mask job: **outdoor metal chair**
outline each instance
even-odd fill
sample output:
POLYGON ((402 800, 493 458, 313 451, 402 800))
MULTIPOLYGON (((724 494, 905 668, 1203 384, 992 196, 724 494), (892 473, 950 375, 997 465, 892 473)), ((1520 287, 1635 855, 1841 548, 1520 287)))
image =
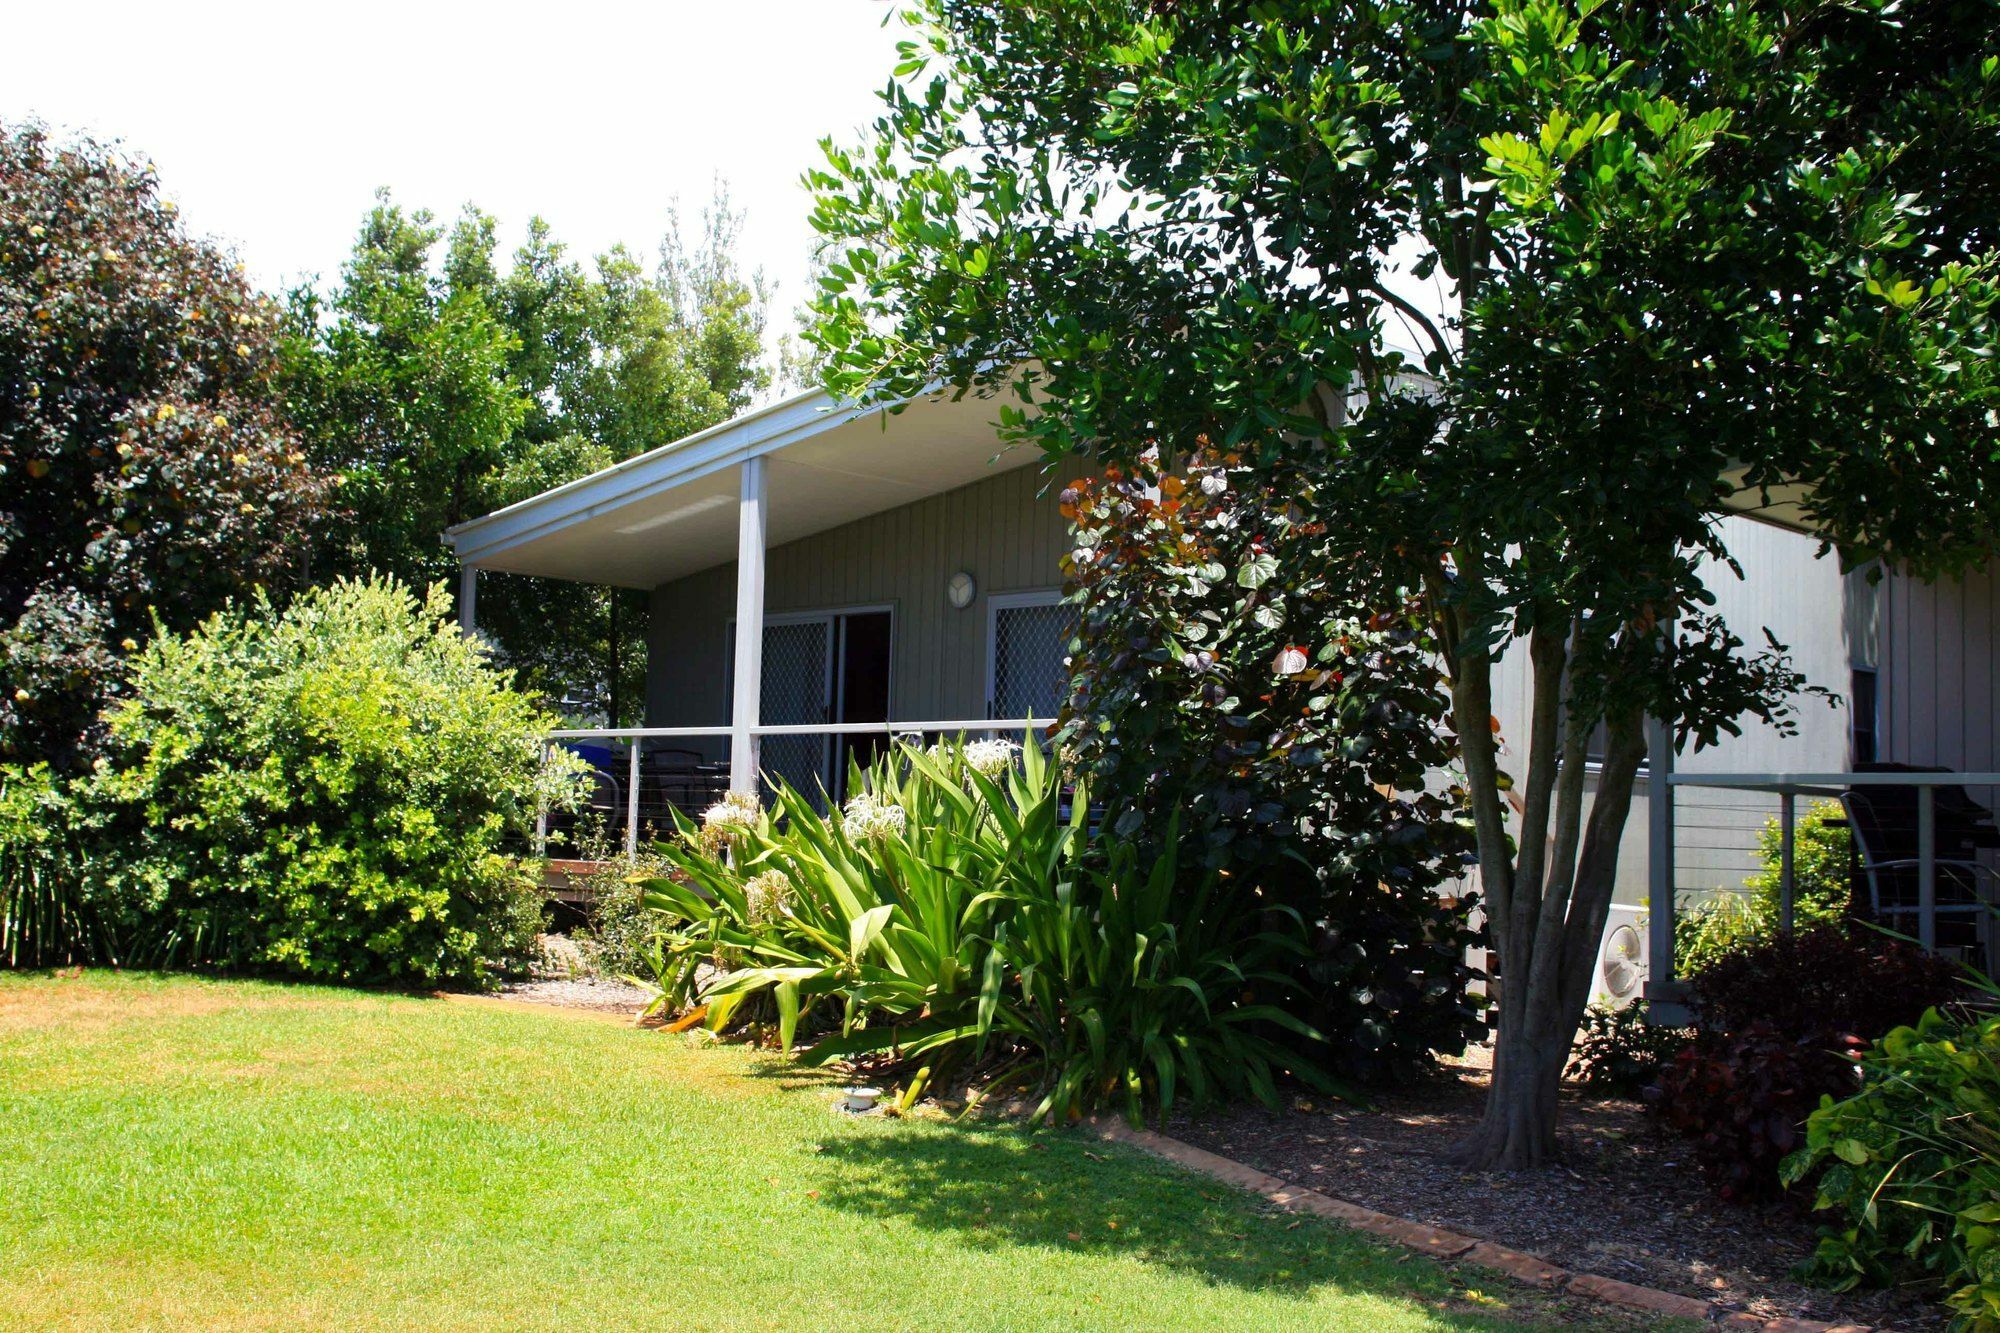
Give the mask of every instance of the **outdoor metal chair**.
MULTIPOLYGON (((1866 792, 1852 788, 1842 794, 1871 916, 1877 923, 1915 939, 1922 935, 1915 791, 1876 787, 1866 792)), ((1985 970, 1992 967, 1997 872, 1976 859, 1970 827, 1960 827, 1964 807, 1979 808, 1958 789, 1939 786, 1936 848, 1935 937, 1939 948, 1962 952, 1977 949, 1976 963, 1985 970), (1959 800, 1948 803, 1943 797, 1946 790, 1956 790, 1959 800)))

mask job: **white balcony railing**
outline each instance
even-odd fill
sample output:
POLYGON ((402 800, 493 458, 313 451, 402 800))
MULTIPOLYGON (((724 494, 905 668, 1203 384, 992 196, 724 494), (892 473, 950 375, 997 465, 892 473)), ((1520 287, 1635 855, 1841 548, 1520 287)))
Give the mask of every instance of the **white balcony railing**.
MULTIPOLYGON (((713 726, 560 729, 549 733, 545 743, 551 746, 565 741, 602 742, 623 748, 624 777, 600 769, 601 776, 612 781, 616 804, 622 806, 625 856, 636 856, 642 815, 642 794, 648 776, 654 777, 656 790, 678 785, 691 795, 700 784, 675 780, 684 775, 648 773, 643 759, 647 743, 676 740, 720 743, 718 760, 687 771, 689 779, 706 779, 718 794, 727 787, 732 726, 713 726)), ((1028 718, 1009 722, 990 719, 789 724, 768 724, 750 728, 753 748, 766 739, 789 737, 917 737, 947 735, 1025 734, 1054 727, 1054 718, 1028 718)), ((536 828, 535 854, 546 857, 550 817, 546 810, 539 812, 536 828)))

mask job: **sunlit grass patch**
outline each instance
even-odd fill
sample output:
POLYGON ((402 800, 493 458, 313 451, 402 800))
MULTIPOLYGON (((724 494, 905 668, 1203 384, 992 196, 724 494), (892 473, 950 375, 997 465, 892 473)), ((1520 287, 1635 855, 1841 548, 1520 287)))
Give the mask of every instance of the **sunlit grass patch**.
POLYGON ((614 1322, 647 1326, 1148 1327, 1480 1328, 1549 1316, 1538 1297, 1485 1282, 1474 1297, 1443 1267, 1383 1249, 1332 1226, 1267 1213, 1251 1199, 1079 1134, 838 1115, 829 1081, 758 1052, 545 1012, 309 988, 90 974, 78 980, 0 977, 0 1116, 10 1141, 0 1169, 0 1321, 34 1326, 383 1327, 548 1326, 614 1322))

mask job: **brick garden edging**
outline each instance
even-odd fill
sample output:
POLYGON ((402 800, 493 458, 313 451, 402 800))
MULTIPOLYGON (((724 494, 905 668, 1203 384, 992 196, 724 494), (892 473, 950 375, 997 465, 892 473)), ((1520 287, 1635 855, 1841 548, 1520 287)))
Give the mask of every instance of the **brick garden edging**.
POLYGON ((1525 1284, 1578 1294, 1649 1314, 1709 1322, 1728 1329, 1762 1330, 1766 1333, 1871 1333, 1867 1326, 1785 1318, 1770 1319, 1724 1308, 1707 1301, 1590 1274, 1570 1272, 1540 1258, 1489 1242, 1394 1216, 1289 1183, 1241 1163, 1150 1130, 1133 1130, 1123 1120, 1100 1118, 1093 1123, 1102 1138, 1132 1146, 1228 1184, 1258 1194, 1282 1208, 1324 1217, 1436 1258, 1478 1265, 1525 1284))

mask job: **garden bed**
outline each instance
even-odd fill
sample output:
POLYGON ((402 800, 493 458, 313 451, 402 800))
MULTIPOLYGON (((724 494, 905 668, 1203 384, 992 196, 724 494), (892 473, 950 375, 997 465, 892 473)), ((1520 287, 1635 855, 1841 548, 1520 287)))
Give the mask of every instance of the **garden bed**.
POLYGON ((1441 1153, 1476 1122, 1486 1089, 1485 1051, 1479 1051, 1436 1084, 1382 1095, 1370 1111, 1314 1099, 1277 1114, 1252 1105, 1175 1118, 1166 1128, 1175 1137, 1322 1193, 1536 1254, 1560 1266, 1713 1301, 1755 1313, 1916 1329, 1945 1327, 1941 1306, 1875 1290, 1836 1294, 1803 1285, 1788 1275, 1813 1247, 1818 1222, 1783 1206, 1760 1210, 1722 1204, 1705 1187, 1683 1141, 1656 1126, 1635 1101, 1567 1094, 1565 1108, 1566 1165, 1544 1173, 1470 1172, 1443 1162, 1441 1153))

